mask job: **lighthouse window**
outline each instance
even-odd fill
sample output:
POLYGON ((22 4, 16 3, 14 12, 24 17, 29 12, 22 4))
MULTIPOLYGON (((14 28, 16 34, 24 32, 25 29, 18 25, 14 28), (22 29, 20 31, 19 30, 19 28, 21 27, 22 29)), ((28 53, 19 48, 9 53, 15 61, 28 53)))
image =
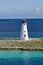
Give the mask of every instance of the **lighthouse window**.
POLYGON ((24 32, 25 32, 25 31, 24 30, 24 32))
POLYGON ((26 35, 23 36, 26 37, 26 35))
POLYGON ((25 23, 24 24, 25 26, 25 23))

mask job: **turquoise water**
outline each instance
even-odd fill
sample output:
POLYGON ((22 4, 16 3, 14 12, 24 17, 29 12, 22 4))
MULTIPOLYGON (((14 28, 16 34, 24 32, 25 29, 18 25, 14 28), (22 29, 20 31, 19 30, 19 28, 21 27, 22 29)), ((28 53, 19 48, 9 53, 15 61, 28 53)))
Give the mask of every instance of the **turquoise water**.
POLYGON ((8 50, 10 51, 6 50, 0 50, 0 65, 43 65, 43 51, 29 51, 17 50, 8 50))
POLYGON ((0 58, 27 58, 27 59, 31 57, 43 57, 43 51, 28 51, 16 50, 8 50, 10 51, 6 50, 2 51, 4 50, 0 50, 0 58))

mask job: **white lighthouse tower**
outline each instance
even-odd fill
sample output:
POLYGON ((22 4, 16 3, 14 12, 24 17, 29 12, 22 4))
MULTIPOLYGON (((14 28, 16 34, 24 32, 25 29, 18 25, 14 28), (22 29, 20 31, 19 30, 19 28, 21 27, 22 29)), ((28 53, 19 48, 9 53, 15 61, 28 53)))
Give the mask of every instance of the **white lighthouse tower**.
POLYGON ((29 40, 28 35, 27 24, 26 20, 22 20, 21 32, 21 40, 29 40))

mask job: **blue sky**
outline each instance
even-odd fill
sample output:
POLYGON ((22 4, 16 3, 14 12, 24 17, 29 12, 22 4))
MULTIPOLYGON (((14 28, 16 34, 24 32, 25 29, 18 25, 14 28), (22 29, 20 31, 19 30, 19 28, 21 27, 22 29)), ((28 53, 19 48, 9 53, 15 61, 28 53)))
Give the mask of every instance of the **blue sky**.
POLYGON ((43 18, 43 0, 0 0, 0 18, 43 18))

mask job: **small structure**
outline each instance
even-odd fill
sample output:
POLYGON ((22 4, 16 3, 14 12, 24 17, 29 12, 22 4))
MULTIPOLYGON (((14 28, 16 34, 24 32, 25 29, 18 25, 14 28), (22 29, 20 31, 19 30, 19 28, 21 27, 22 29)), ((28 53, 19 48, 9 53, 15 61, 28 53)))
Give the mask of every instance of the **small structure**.
POLYGON ((26 20, 22 20, 22 24, 21 31, 21 40, 29 40, 28 35, 27 24, 26 20))

